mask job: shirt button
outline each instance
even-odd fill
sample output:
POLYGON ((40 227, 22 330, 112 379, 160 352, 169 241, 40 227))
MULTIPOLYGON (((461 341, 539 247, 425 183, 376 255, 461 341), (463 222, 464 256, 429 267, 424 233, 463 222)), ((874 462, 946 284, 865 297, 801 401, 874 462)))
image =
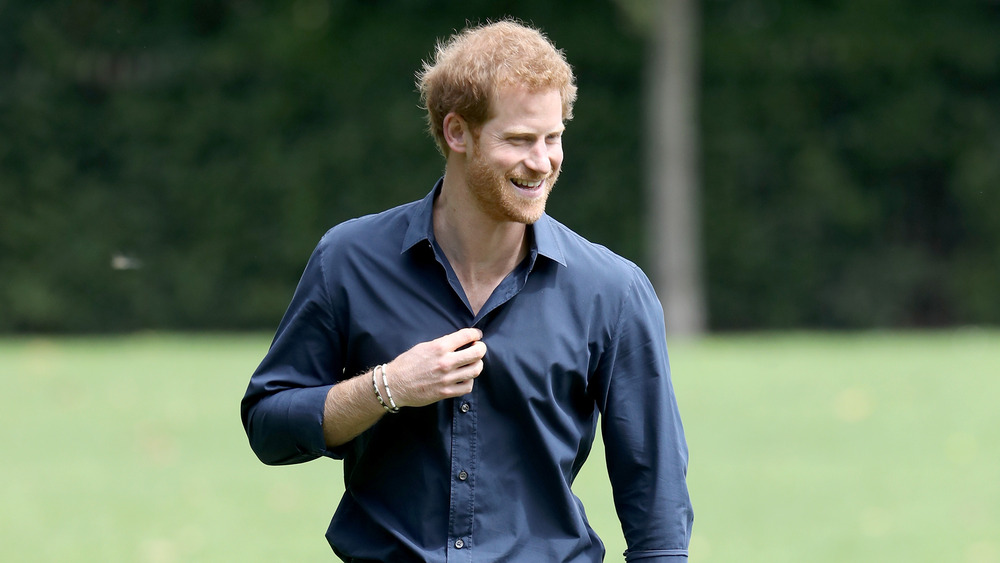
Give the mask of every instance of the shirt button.
POLYGON ((470 404, 466 402, 467 403, 462 403, 460 407, 460 412, 465 413, 469 412, 470 408, 470 404))
POLYGON ((463 470, 458 475, 459 480, 463 481, 467 480, 468 476, 467 472, 463 470))
POLYGON ((461 539, 457 539, 454 544, 457 549, 461 549, 463 548, 465 544, 463 540, 461 539))

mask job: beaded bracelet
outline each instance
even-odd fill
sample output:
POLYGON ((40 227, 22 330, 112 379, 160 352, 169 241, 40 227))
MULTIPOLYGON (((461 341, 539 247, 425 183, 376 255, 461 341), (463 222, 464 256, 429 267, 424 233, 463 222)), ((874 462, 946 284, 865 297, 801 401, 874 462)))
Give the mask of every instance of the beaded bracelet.
POLYGON ((386 412, 391 413, 398 413, 399 409, 395 405, 391 397, 387 386, 386 390, 391 406, 385 402, 379 389, 377 383, 377 370, 381 369, 382 373, 383 385, 386 381, 384 364, 377 366, 373 369, 372 381, 373 387, 377 400, 386 412))
POLYGON ((392 396, 387 380, 386 369, 385 371, 386 364, 383 364, 381 367, 383 386, 386 392, 387 397, 391 408, 389 412, 394 413, 398 413, 399 409, 395 403, 392 396))
POLYGON ((372 371, 372 383, 375 395, 379 403, 387 412, 391 412, 389 406, 385 403, 379 390, 377 385, 376 372, 374 368, 372 371))

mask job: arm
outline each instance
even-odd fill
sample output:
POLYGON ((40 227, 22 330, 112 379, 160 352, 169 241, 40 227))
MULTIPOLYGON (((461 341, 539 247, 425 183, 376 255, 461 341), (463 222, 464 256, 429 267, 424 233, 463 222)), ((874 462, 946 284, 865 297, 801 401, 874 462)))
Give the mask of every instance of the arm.
POLYGON ((622 310, 607 357, 606 392, 602 405, 602 433, 604 437, 609 474, 613 488, 615 503, 628 546, 625 560, 645 563, 686 561, 693 514, 686 484, 687 448, 670 377, 662 309, 646 276, 637 270, 622 310))
MULTIPOLYGON (((472 328, 467 328, 415 346, 385 366, 385 372, 396 405, 401 408, 423 406, 448 398, 461 396, 471 392, 474 380, 482 371, 486 345, 481 341, 482 331, 472 328)), ((323 431, 327 446, 334 447, 345 444, 375 424, 386 412, 376 398, 371 369, 365 373, 333 386, 328 392, 324 406, 323 431)), ((378 377, 375 381, 383 397, 389 396, 378 377)))
MULTIPOLYGON (((371 382, 371 372, 344 380, 343 338, 338 328, 346 323, 329 294, 323 268, 324 239, 317 247, 307 265, 269 351, 251 378, 241 405, 243 423, 253 450, 264 463, 275 465, 305 462, 324 455, 339 458, 344 453, 337 449, 377 422, 384 412, 375 397, 371 382)), ((469 328, 415 346, 392 361, 386 370, 397 406, 420 406, 471 391, 472 381, 482 370, 482 359, 486 350, 481 331, 469 328)))
POLYGON ((337 314, 327 292, 323 266, 324 241, 321 241, 308 261, 298 285, 267 353, 251 377, 241 404, 242 421, 252 449, 261 461, 269 465, 300 463, 324 455, 339 457, 339 453, 327 450, 322 431, 323 406, 330 388, 343 377, 342 338, 338 330, 337 314))

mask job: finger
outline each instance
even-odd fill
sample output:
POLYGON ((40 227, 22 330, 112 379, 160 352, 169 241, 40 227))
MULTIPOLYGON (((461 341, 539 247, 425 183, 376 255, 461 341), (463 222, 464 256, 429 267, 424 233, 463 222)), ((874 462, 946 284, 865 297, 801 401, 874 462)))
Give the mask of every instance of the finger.
POLYGON ((453 384, 461 384, 465 381, 477 378, 482 373, 484 366, 482 360, 477 360, 476 362, 462 367, 451 373, 449 379, 453 381, 453 384))
POLYGON ((455 397, 466 395, 472 392, 474 385, 474 379, 468 379, 466 380, 458 381, 452 386, 448 388, 446 392, 448 396, 455 397))
POLYGON ((482 359, 486 355, 487 348, 484 342, 477 341, 467 347, 453 352, 454 359, 456 367, 466 366, 482 359))
POLYGON ((444 346, 448 350, 453 351, 474 342, 481 340, 483 336, 482 330, 474 328, 464 328, 450 334, 445 335, 437 339, 437 342, 444 346))

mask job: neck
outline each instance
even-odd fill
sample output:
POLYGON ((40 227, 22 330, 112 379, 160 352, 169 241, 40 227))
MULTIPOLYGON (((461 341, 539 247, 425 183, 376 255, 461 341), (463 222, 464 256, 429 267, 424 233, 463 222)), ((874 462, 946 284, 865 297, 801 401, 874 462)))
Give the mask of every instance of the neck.
POLYGON ((526 256, 528 248, 526 224, 509 221, 500 221, 483 212, 471 198, 462 178, 446 173, 441 191, 434 204, 433 225, 435 236, 456 272, 461 271, 477 277, 482 274, 506 275, 526 256))
POLYGON ((525 224, 508 221, 499 221, 485 213, 472 201, 461 177, 455 178, 446 173, 441 191, 434 203, 433 214, 433 230, 437 241, 459 279, 474 314, 478 313, 494 290, 528 253, 527 228, 525 224))

